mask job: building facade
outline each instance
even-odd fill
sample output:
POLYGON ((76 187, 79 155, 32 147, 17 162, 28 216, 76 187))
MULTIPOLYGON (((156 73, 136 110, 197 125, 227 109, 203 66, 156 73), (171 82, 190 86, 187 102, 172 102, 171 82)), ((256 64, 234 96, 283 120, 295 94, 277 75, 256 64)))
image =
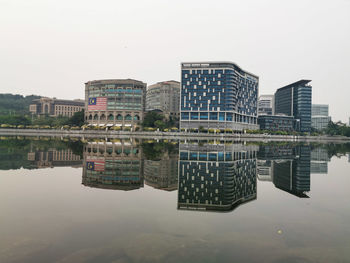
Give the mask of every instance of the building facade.
POLYGON ((312 128, 316 129, 317 130, 322 130, 326 128, 331 120, 331 118, 329 115, 329 107, 328 105, 318 104, 312 104, 312 122, 311 124, 312 128))
POLYGON ((146 94, 146 83, 131 79, 112 79, 110 80, 96 80, 85 83, 85 119, 90 125, 97 126, 113 126, 130 127, 134 128, 140 124, 143 120, 145 110, 146 94))
POLYGON ((295 120, 295 130, 303 132, 311 132, 311 113, 312 91, 312 87, 308 84, 311 80, 301 80, 294 83, 288 85, 277 90, 275 94, 275 114, 284 114, 288 116, 293 116, 295 120))
POLYGON ((157 110, 161 111, 167 118, 171 116, 172 117, 179 117, 180 89, 180 82, 174 81, 169 81, 159 82, 155 84, 151 85, 147 88, 146 99, 146 111, 150 111, 157 110))
POLYGON ((260 97, 259 95, 258 106, 258 115, 273 115, 274 113, 274 95, 261 95, 260 97))
POLYGON ((180 110, 181 114, 180 119, 180 128, 185 130, 190 129, 198 129, 202 127, 206 129, 214 128, 219 129, 231 129, 237 131, 241 131, 245 129, 258 129, 257 120, 257 108, 259 77, 243 70, 235 64, 230 62, 200 62, 198 63, 181 63, 181 81, 180 110))
POLYGON ((74 113, 78 112, 83 110, 85 105, 83 100, 59 100, 61 99, 43 97, 43 98, 38 99, 34 100, 33 101, 31 105, 30 103, 29 110, 33 115, 42 116, 46 116, 57 117, 61 116, 70 117, 74 115, 74 113))
POLYGON ((281 131, 289 131, 289 132, 294 130, 294 119, 292 116, 278 115, 260 115, 258 118, 258 124, 260 125, 260 129, 262 130, 281 131))

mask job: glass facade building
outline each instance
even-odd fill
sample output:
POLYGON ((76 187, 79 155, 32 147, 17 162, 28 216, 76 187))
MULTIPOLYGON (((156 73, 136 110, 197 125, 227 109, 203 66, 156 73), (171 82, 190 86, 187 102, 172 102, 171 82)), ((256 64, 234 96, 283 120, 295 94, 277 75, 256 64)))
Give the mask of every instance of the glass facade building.
POLYGON ((258 117, 258 124, 260 125, 260 129, 262 130, 281 131, 293 131, 294 129, 294 118, 291 116, 262 115, 258 117))
POLYGON ((311 114, 312 92, 312 87, 308 83, 312 80, 301 80, 281 88, 276 91, 275 96, 275 114, 284 114, 288 116, 293 116, 295 120, 295 130, 303 132, 311 132, 311 114))
POLYGON ((274 95, 261 95, 260 97, 259 95, 258 106, 258 115, 273 115, 274 113, 274 95))
POLYGON ((185 129, 197 129, 200 127, 207 129, 211 128, 222 129, 226 128, 239 131, 246 129, 258 129, 257 120, 257 108, 259 77, 243 70, 235 64, 230 62, 204 62, 202 63, 181 63, 181 84, 180 107, 181 116, 180 123, 180 128, 185 129))
POLYGON ((317 130, 322 130, 326 128, 331 120, 331 118, 329 115, 329 107, 328 105, 318 104, 312 104, 312 125, 311 123, 312 128, 316 129, 317 130))
POLYGON ((124 126, 135 127, 141 122, 142 122, 145 109, 146 93, 146 83, 131 79, 113 79, 109 80, 96 80, 85 83, 85 119, 90 125, 107 126, 124 126))

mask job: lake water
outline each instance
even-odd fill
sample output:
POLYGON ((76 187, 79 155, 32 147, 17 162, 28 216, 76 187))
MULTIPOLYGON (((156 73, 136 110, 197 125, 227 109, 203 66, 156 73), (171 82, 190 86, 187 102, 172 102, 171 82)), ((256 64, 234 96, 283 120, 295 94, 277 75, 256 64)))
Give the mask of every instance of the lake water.
POLYGON ((132 139, 126 140, 94 140, 74 141, 45 138, 0 138, 0 262, 288 262, 350 262, 350 166, 349 159, 350 145, 294 143, 261 143, 226 141, 153 141, 132 139))

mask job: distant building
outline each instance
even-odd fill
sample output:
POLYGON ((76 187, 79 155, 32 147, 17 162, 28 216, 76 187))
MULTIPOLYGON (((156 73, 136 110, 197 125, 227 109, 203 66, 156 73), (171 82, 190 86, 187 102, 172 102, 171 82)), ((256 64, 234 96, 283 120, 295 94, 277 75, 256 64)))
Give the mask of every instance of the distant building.
POLYGON ((257 160, 257 176, 260 182, 261 181, 272 181, 273 179, 273 172, 272 161, 270 160, 257 160))
POLYGON ((148 86, 146 96, 146 111, 160 110, 166 117, 179 117, 180 89, 180 82, 174 81, 169 81, 159 82, 155 84, 148 86))
POLYGON ((144 172, 145 184, 146 184, 157 189, 168 191, 172 191, 178 189, 178 155, 170 155, 167 153, 162 156, 160 160, 144 160, 144 172))
POLYGON ((328 153, 328 152, 326 149, 319 147, 312 150, 311 151, 311 173, 316 174, 327 174, 328 172, 328 163, 330 160, 328 153))
POLYGON ((258 116, 258 124, 260 125, 260 129, 262 130, 279 131, 293 131, 294 129, 294 119, 292 116, 278 115, 262 115, 258 116))
POLYGON ((198 129, 201 127, 208 129, 212 128, 219 129, 231 129, 237 131, 241 131, 245 129, 258 129, 257 120, 257 106, 259 78, 255 75, 242 70, 239 66, 234 63, 228 62, 198 62, 194 63, 181 63, 181 112, 180 129, 198 129))
POLYGON ((235 144, 227 146, 223 144, 217 145, 206 144, 200 145, 180 143, 179 176, 178 203, 178 209, 182 210, 201 211, 230 211, 242 204, 256 199, 257 194, 256 171, 256 155, 258 150, 258 146, 252 145, 247 146, 239 144, 235 144))
POLYGON ((284 114, 288 116, 293 116, 295 120, 295 127, 297 131, 306 132, 311 132, 311 111, 312 91, 312 87, 308 83, 312 80, 301 80, 294 83, 288 85, 277 90, 275 94, 275 115, 284 114))
POLYGON ((258 116, 263 115, 273 115, 274 113, 274 95, 261 95, 260 97, 259 95, 258 106, 258 116))
POLYGON ((71 149, 59 150, 53 148, 46 151, 36 150, 29 152, 27 156, 28 156, 28 161, 35 165, 36 168, 42 168, 70 166, 77 167, 81 167, 82 165, 82 161, 79 155, 74 154, 71 149))
POLYGON ((136 127, 143 119, 145 109, 146 95, 146 83, 131 79, 111 79, 109 80, 96 80, 85 83, 85 119, 90 125, 99 126, 107 126, 136 127))
POLYGON ((329 107, 328 105, 316 104, 312 104, 312 125, 311 123, 312 128, 316 129, 317 130, 322 130, 326 128, 331 120, 331 118, 329 115, 329 107))
POLYGON ((144 186, 143 170, 142 151, 138 144, 133 140, 115 140, 115 142, 96 143, 94 142, 88 143, 84 148, 84 162, 83 169, 82 184, 89 187, 106 189, 121 190, 125 191, 138 189, 144 186))
POLYGON ((42 116, 47 116, 56 117, 61 116, 70 117, 74 115, 74 113, 81 111, 84 109, 84 101, 82 100, 62 100, 60 99, 43 97, 43 98, 38 99, 34 100, 33 101, 31 105, 30 103, 29 110, 33 115, 42 116))

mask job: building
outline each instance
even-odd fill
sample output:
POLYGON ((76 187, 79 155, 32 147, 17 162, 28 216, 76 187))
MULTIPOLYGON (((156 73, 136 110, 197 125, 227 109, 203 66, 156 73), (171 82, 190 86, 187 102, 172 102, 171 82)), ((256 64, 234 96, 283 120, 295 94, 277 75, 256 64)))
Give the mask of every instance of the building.
POLYGON ((85 83, 85 119, 90 125, 97 126, 118 126, 136 128, 143 119, 145 109, 146 93, 146 83, 131 79, 111 79, 109 80, 96 80, 85 83))
POLYGON ((257 108, 259 77, 243 70, 239 66, 234 63, 228 62, 199 62, 197 63, 181 63, 181 96, 180 109, 181 113, 180 128, 185 130, 190 129, 198 129, 202 127, 205 129, 215 128, 216 129, 231 129, 235 131, 241 131, 245 129, 258 129, 257 120, 257 108))
POLYGON ((308 83, 312 80, 301 80, 294 83, 288 85, 284 87, 278 89, 275 94, 275 115, 284 114, 288 116, 293 116, 295 120, 295 127, 297 131, 306 132, 311 132, 311 111, 312 91, 312 87, 308 83))
POLYGON ((261 95, 260 97, 259 95, 258 106, 258 116, 263 115, 273 115, 274 113, 274 95, 261 95))
MULTIPOLYGON (((271 179, 276 188, 284 191, 301 198, 308 198, 306 193, 310 191, 311 155, 311 149, 309 145, 299 145, 293 146, 292 144, 280 145, 261 145, 258 154, 258 163, 267 164, 272 168, 268 169, 271 173, 271 179)), ((258 172, 260 169, 258 166, 258 172)))
POLYGON ((180 82, 175 81, 171 80, 171 81, 158 82, 158 83, 152 85, 147 88, 146 99, 146 111, 150 111, 157 110, 161 111, 167 118, 172 117, 179 118, 180 88, 180 82))
POLYGON ((28 154, 28 161, 29 161, 37 168, 63 167, 65 166, 80 167, 82 166, 82 161, 79 155, 73 154, 72 150, 68 149, 58 150, 54 148, 52 148, 45 151, 40 150, 30 151, 28 154))
POLYGON ((141 148, 135 140, 115 140, 112 142, 91 142, 84 146, 84 162, 83 169, 82 184, 89 187, 116 190, 123 190, 125 191, 138 189, 144 186, 142 152, 141 148))
POLYGON ((70 117, 74 115, 74 113, 81 111, 84 109, 84 101, 82 100, 59 100, 61 99, 43 97, 43 98, 38 99, 34 100, 33 101, 31 105, 30 103, 29 110, 33 115, 42 116, 47 116, 56 117, 61 116, 70 117))
POLYGON ((322 130, 326 128, 331 120, 331 118, 329 115, 329 107, 328 105, 318 104, 312 104, 312 122, 311 124, 312 128, 316 129, 317 130, 322 130))
POLYGON ((279 131, 289 131, 289 132, 294 130, 294 119, 292 116, 278 115, 261 115, 259 116, 258 117, 258 124, 260 125, 260 129, 262 130, 279 131))
POLYGON ((179 148, 179 170, 178 209, 182 210, 227 212, 231 211, 240 205, 256 199, 257 194, 256 171, 256 157, 259 146, 236 144, 229 145, 221 144, 216 145, 208 144, 194 144, 180 143, 179 148))
POLYGON ((330 160, 327 149, 319 147, 316 148, 311 150, 311 173, 314 174, 327 174, 328 172, 328 162, 330 162, 330 160))
POLYGON ((257 160, 257 176, 260 182, 261 181, 270 181, 270 183, 273 179, 273 172, 272 161, 270 160, 257 160))
POLYGON ((178 154, 170 154, 166 151, 159 160, 144 160, 144 174, 145 184, 146 184, 157 189, 168 191, 172 191, 177 189, 178 185, 178 154))

